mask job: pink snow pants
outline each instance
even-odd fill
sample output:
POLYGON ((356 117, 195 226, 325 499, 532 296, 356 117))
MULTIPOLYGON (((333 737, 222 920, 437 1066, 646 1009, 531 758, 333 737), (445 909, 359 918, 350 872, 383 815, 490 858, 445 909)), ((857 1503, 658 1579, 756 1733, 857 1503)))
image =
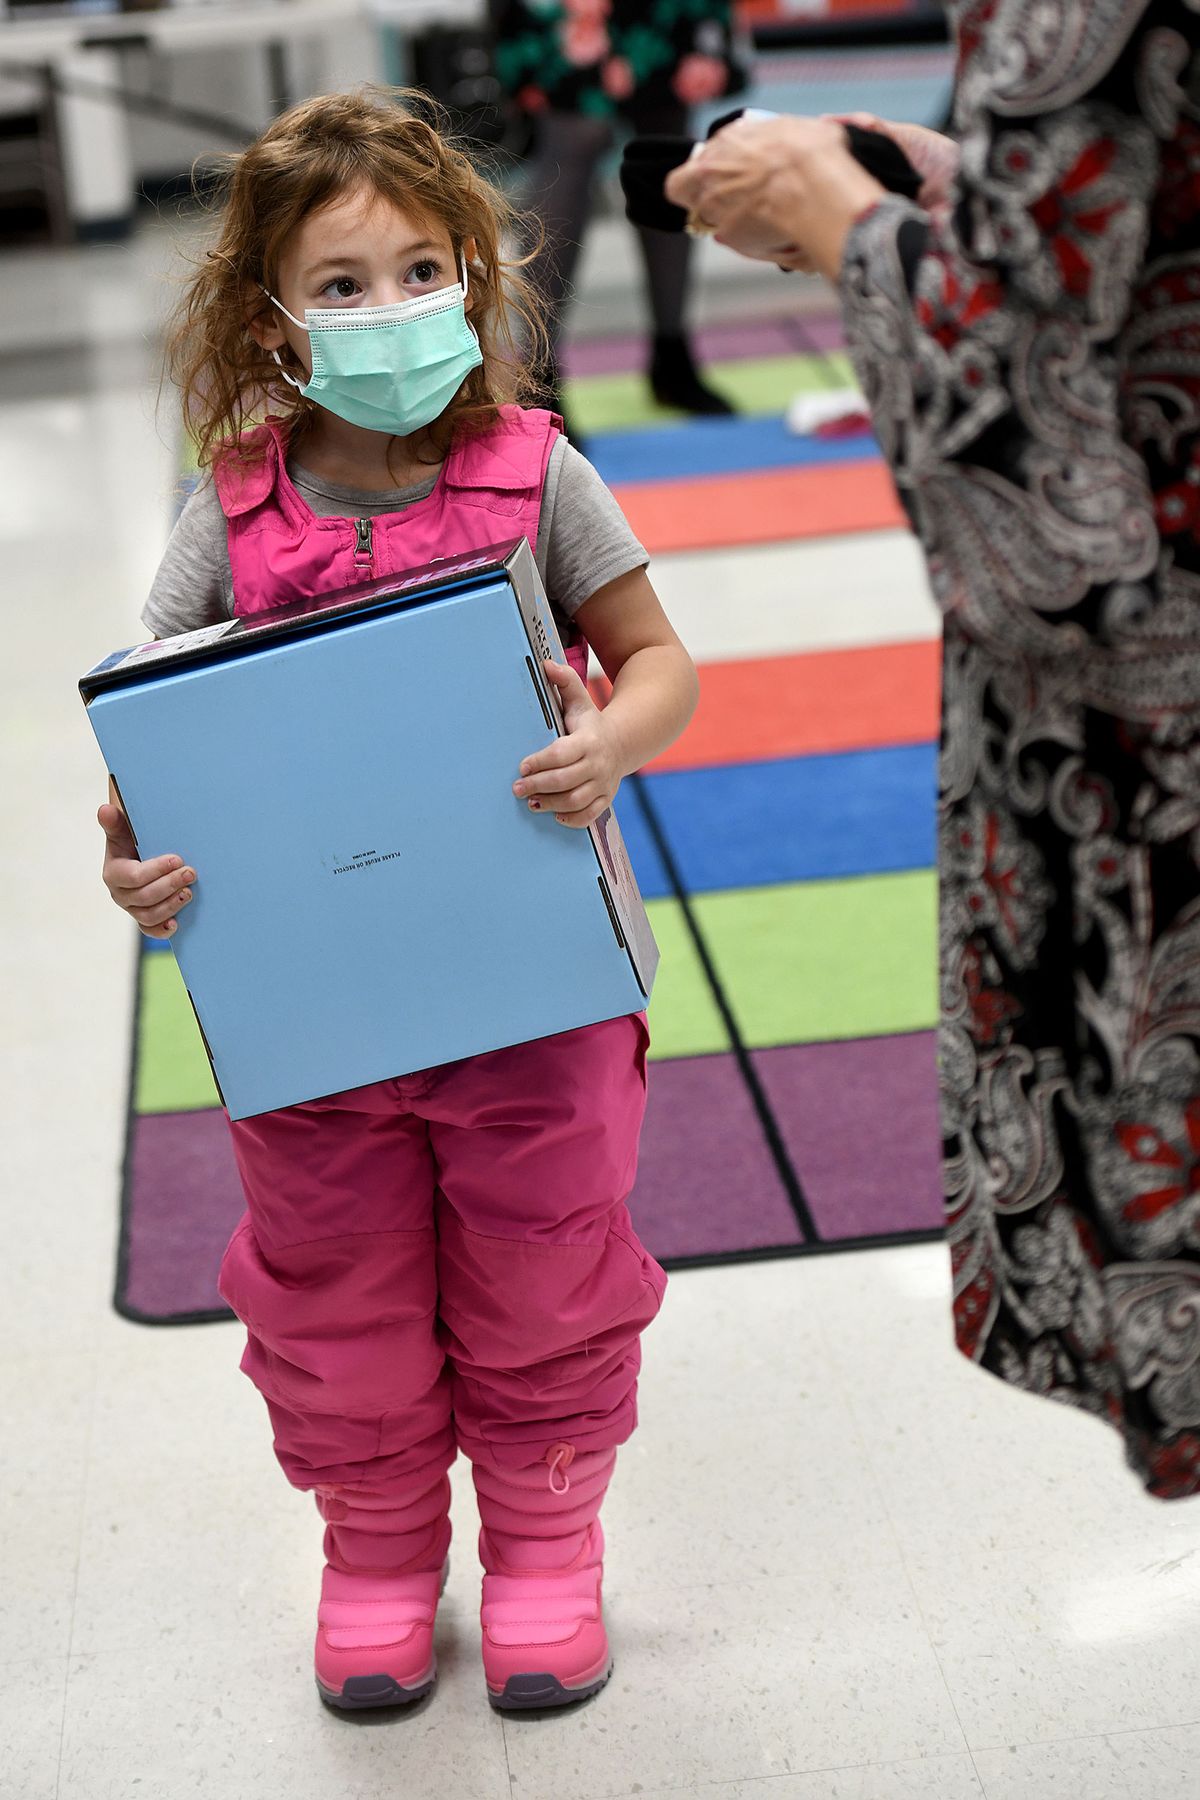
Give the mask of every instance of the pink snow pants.
POLYGON ((279 1460, 291 1482, 303 1489, 366 1485, 377 1492, 400 1491, 418 1470, 448 1466, 458 1447, 474 1460, 530 1468, 559 1440, 585 1451, 617 1446, 634 1430, 641 1332, 659 1309, 666 1277, 635 1236, 624 1201, 633 1184, 645 1096, 646 1020, 632 1015, 231 1124, 247 1205, 222 1262, 220 1292, 249 1329, 242 1367, 267 1399, 279 1460))

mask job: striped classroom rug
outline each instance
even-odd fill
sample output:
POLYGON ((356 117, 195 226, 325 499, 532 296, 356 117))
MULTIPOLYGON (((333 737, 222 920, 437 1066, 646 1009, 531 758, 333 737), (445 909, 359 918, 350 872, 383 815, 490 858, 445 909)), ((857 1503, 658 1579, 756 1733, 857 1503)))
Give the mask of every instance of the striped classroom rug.
MULTIPOLYGON (((624 786, 617 807, 663 956, 650 1014, 654 1042, 647 1121, 632 1211, 645 1242, 671 1268, 928 1238, 941 1230, 933 1034, 935 1015, 934 745, 938 707, 937 621, 889 479, 869 436, 800 439, 785 431, 780 410, 795 392, 849 381, 832 318, 720 327, 700 335, 711 375, 740 409, 731 420, 689 421, 652 407, 637 375, 633 340, 607 339, 575 349, 568 402, 589 454, 652 554, 655 585, 701 668, 701 701, 690 731, 665 757, 624 786)), ((242 1206, 232 1158, 207 1063, 170 949, 147 943, 140 954, 116 1306, 129 1318, 178 1324, 225 1317, 214 1286, 221 1252, 242 1206)))

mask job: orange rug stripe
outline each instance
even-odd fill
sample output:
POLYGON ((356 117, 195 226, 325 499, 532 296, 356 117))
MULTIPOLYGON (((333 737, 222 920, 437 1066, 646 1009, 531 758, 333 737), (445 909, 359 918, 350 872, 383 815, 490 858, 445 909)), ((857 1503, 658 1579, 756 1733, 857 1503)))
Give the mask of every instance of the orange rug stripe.
POLYGON ((940 645, 932 640, 700 665, 700 704, 684 736, 650 767, 658 771, 928 742, 939 735, 940 645))
POLYGON ((688 480, 615 485, 613 490, 634 532, 652 554, 894 528, 907 523, 885 464, 878 457, 860 462, 756 471, 688 480))

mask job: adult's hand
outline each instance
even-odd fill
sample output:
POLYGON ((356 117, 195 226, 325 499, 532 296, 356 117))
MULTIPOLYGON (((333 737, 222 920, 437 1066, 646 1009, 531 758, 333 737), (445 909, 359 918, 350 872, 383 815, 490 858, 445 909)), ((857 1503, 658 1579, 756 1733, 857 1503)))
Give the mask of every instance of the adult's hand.
POLYGON ((685 209, 723 244, 752 259, 770 261, 789 269, 813 268, 835 280, 840 270, 846 238, 855 220, 887 192, 850 154, 844 127, 834 119, 783 118, 740 119, 718 132, 701 150, 667 177, 666 198, 685 209))
POLYGON ((958 173, 961 156, 960 146, 954 139, 925 126, 887 120, 867 112, 833 115, 839 122, 853 124, 891 138, 904 153, 924 182, 917 197, 919 205, 928 210, 948 203, 958 173))

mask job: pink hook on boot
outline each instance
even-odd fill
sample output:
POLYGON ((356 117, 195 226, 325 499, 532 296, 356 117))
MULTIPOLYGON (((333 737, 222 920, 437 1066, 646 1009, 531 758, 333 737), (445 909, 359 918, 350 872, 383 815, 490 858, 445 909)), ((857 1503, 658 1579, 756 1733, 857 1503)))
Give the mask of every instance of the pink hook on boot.
POLYGON ((603 1536, 598 1515, 615 1463, 615 1451, 579 1454, 570 1444, 555 1443, 538 1466, 512 1470, 477 1461, 473 1469, 481 1519, 480 1558, 485 1570, 481 1616, 485 1676, 491 1705, 500 1710, 522 1710, 563 1705, 590 1697, 605 1685, 613 1668, 602 1614, 603 1536))

